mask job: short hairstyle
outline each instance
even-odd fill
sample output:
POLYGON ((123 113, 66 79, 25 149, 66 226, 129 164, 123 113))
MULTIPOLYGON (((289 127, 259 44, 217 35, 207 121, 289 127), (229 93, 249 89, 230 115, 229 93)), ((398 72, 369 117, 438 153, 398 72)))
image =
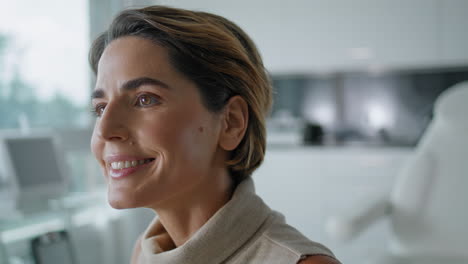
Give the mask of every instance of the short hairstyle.
POLYGON ((187 10, 162 6, 151 6, 146 8, 125 10, 117 15, 107 30, 100 35, 93 43, 89 55, 90 66, 97 75, 99 61, 106 46, 115 39, 126 36, 135 36, 148 39, 167 49, 171 63, 175 69, 195 83, 201 95, 203 105, 211 112, 220 112, 232 96, 239 95, 245 100, 248 106, 249 118, 246 133, 237 148, 232 151, 226 165, 235 180, 240 180, 251 175, 254 170, 259 167, 264 158, 266 147, 266 136, 265 119, 270 109, 272 102, 272 89, 270 80, 264 66, 260 55, 255 45, 248 35, 239 27, 227 19, 217 15, 205 12, 187 10))

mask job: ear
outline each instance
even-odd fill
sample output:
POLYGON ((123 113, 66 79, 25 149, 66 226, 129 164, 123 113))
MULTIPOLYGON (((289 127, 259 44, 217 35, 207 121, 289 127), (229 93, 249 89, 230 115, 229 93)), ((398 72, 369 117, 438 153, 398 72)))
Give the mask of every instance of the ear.
POLYGON ((219 140, 219 144, 221 148, 227 151, 234 150, 240 143, 244 136, 247 129, 248 122, 249 116, 248 110, 248 106, 246 102, 242 97, 237 95, 230 98, 224 109, 222 124, 222 128, 219 140))

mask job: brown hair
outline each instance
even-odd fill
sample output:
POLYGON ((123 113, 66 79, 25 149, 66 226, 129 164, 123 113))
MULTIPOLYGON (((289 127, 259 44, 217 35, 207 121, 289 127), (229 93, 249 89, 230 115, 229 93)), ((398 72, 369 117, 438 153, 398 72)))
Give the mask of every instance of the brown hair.
POLYGON ((260 56, 255 45, 245 32, 232 22, 220 16, 208 13, 160 6, 152 6, 144 8, 124 10, 115 18, 108 29, 95 40, 90 51, 89 60, 94 73, 97 74, 99 60, 105 48, 111 41, 124 36, 136 36, 151 40, 167 49, 171 63, 176 69, 194 82, 200 91, 203 103, 207 109, 213 112, 221 111, 229 99, 236 94, 240 96, 248 103, 249 119, 246 134, 237 148, 233 150, 227 164, 231 174, 239 179, 249 176, 263 162, 266 146, 266 139, 265 118, 270 108, 272 101, 272 91, 271 84, 260 56))

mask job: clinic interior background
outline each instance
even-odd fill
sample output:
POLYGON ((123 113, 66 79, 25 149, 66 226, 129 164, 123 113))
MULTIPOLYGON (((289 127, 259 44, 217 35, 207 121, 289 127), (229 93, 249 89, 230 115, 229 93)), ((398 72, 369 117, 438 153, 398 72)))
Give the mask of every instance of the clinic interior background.
MULTIPOLYGON (((253 1, 180 0, 166 1, 80 0, 61 1, 57 0, 33 1, 11 1, 0 9, 0 133, 31 133, 48 130, 61 135, 69 192, 82 194, 103 192, 104 182, 88 148, 93 121, 90 111, 89 98, 94 79, 87 63, 87 53, 91 42, 117 12, 126 7, 159 4, 210 11, 225 16, 239 24, 256 41, 272 80, 275 91, 273 108, 268 120, 268 145, 265 163, 254 176, 258 192, 274 208, 284 213, 290 223, 312 239, 323 243, 332 248, 343 263, 356 263, 353 259, 375 255, 386 250, 385 241, 389 231, 388 223, 382 221, 350 243, 339 243, 328 236, 325 229, 327 219, 345 209, 354 201, 389 193, 400 170, 410 156, 432 118, 434 102, 441 93, 452 85, 468 79, 468 37, 466 33, 468 1, 418 0, 341 1, 337 0, 253 1)), ((14 255, 24 260, 26 239, 4 247, 14 255)), ((0 175, 0 188, 7 188, 7 175, 0 175)), ((147 214, 135 230, 140 230, 151 217, 147 214)), ((123 248, 124 259, 128 257, 130 249, 123 248)), ((131 245, 133 233, 124 244, 131 245)))

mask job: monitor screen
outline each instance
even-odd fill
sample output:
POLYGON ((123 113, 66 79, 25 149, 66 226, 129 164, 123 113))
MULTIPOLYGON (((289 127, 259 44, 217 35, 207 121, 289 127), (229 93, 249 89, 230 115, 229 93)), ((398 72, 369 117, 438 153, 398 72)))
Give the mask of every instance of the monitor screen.
POLYGON ((32 240, 31 244, 35 263, 40 264, 50 264, 54 263, 67 264, 71 264, 76 263, 73 258, 74 254, 66 231, 60 231, 58 232, 53 232, 42 235, 32 240))
POLYGON ((19 188, 27 188, 39 185, 62 182, 62 178, 52 138, 42 137, 33 138, 25 137, 23 138, 11 138, 5 141, 10 158, 12 169, 14 170, 19 188))

